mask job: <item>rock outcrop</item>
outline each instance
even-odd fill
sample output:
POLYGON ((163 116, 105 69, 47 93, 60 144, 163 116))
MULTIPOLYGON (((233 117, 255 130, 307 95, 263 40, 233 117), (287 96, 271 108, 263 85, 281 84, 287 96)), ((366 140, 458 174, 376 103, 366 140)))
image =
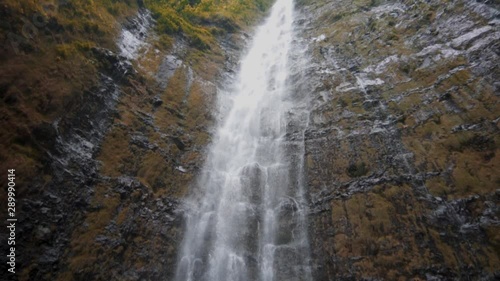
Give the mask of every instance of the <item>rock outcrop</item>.
POLYGON ((309 42, 311 65, 307 70, 305 84, 309 85, 312 110, 306 138, 306 157, 310 205, 310 237, 317 280, 492 280, 500 275, 499 244, 499 203, 500 197, 498 169, 499 53, 500 34, 498 4, 472 1, 299 1, 300 25, 304 39, 309 42))
MULTIPOLYGON (((198 26, 195 33, 185 34, 181 31, 166 35, 157 28, 162 15, 154 15, 147 8, 159 1, 120 3, 61 2, 56 5, 20 2, 3 4, 0 11, 10 23, 10 33, 24 31, 22 23, 17 22, 24 14, 46 12, 40 15, 48 24, 38 26, 38 37, 23 39, 17 50, 8 45, 1 46, 12 57, 2 55, 6 75, 0 79, 2 98, 6 101, 0 109, 4 114, 2 135, 7 142, 1 146, 2 167, 16 168, 17 174, 17 258, 16 275, 10 277, 21 280, 150 280, 171 279, 176 261, 176 251, 181 239, 183 211, 182 198, 203 160, 204 150, 210 138, 211 125, 215 120, 213 103, 218 84, 234 72, 243 36, 232 23, 228 32, 223 32, 230 23, 228 19, 209 24, 211 29, 220 28, 211 40, 211 51, 200 51, 193 45, 192 38, 206 31, 198 26), (57 61, 55 65, 45 64, 41 56, 44 52, 57 61), (69 43, 52 42, 58 36, 69 43), (30 94, 36 105, 26 101, 30 94)), ((256 18, 259 13, 249 6, 239 11, 256 18)), ((2 37, 8 39, 8 34, 1 25, 2 37)), ((6 203, 6 193, 0 192, 0 199, 6 203)), ((6 251, 7 243, 1 243, 2 253, 6 251)), ((194 23, 183 21, 193 27, 194 23)))

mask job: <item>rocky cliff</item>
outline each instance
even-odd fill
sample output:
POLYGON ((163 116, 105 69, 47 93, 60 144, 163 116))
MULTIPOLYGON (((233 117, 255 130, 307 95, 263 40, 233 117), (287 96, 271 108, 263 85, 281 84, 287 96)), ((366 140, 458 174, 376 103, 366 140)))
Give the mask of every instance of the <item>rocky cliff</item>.
MULTIPOLYGON (((0 5, 2 46, 0 79, 2 123, 0 152, 2 170, 16 169, 17 237, 16 275, 6 275, 5 254, 2 259, 2 275, 13 280, 169 280, 176 261, 176 251, 181 239, 182 209, 180 202, 203 160, 203 151, 210 138, 210 132, 215 114, 212 106, 218 84, 234 71, 241 47, 252 25, 265 14, 271 1, 189 1, 152 0, 148 1, 6 1, 0 5)), ((6 187, 1 189, 0 200, 7 203, 6 187)), ((7 252, 8 243, 1 243, 2 254, 7 252)), ((7 241, 8 233, 2 231, 2 241, 7 241)), ((1 179, 2 186, 7 186, 7 177, 1 179)), ((7 213, 2 211, 1 218, 5 221, 7 213)))
MULTIPOLYGON (((2 170, 16 169, 18 216, 18 280, 170 280, 175 267, 176 252, 182 238, 183 198, 198 171, 217 116, 212 106, 219 83, 233 75, 252 26, 264 15, 271 1, 143 1, 5 1, 0 4, 2 49, 0 56, 1 134, 0 157, 2 170)), ((310 64, 296 73, 297 93, 309 101, 310 115, 305 137, 305 155, 309 208, 309 231, 315 280, 491 280, 500 276, 499 161, 497 146, 499 139, 499 5, 493 1, 445 0, 411 1, 353 0, 296 0, 296 30, 310 64)), ((0 189, 0 201, 7 202, 5 188, 0 189)), ((8 179, 0 178, 3 187, 8 179)), ((7 251, 2 241, 2 253, 7 251)))
POLYGON ((311 66, 307 69, 312 108, 310 125, 306 137, 307 174, 311 208, 310 233, 317 280, 493 280, 500 275, 499 246, 499 219, 500 179, 498 175, 499 109, 499 52, 500 36, 498 4, 489 2, 461 1, 310 1, 300 1, 300 22, 310 46, 311 66))

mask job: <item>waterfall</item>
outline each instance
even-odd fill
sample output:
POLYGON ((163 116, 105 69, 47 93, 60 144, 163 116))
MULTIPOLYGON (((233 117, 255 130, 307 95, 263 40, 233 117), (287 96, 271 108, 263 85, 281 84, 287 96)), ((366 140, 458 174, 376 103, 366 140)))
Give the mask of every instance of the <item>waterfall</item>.
POLYGON ((277 0, 264 24, 258 28, 248 51, 241 63, 239 72, 229 93, 220 94, 219 106, 228 108, 218 126, 204 166, 195 186, 193 194, 187 201, 186 229, 180 248, 175 280, 179 281, 194 280, 212 281, 277 280, 311 280, 306 221, 303 177, 304 147, 303 134, 308 121, 308 114, 300 108, 292 94, 291 71, 293 64, 293 0, 277 0))

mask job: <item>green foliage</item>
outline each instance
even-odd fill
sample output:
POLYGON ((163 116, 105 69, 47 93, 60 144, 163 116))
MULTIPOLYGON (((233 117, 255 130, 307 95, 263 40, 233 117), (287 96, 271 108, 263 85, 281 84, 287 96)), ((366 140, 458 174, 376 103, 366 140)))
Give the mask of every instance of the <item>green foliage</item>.
POLYGON ((253 1, 249 0, 146 0, 145 4, 153 13, 158 23, 157 28, 159 32, 169 34, 181 34, 187 38, 192 46, 201 50, 210 49, 214 42, 214 36, 226 32, 231 32, 243 26, 246 26, 253 22, 258 14, 264 12, 270 7, 272 0, 257 0, 253 1))

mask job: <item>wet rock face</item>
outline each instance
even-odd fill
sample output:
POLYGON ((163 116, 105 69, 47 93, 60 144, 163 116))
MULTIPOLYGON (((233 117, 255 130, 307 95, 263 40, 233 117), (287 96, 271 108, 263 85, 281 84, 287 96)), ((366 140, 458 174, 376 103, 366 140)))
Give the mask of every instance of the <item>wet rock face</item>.
POLYGON ((187 189, 203 160, 203 151, 209 139, 209 130, 214 119, 212 104, 216 89, 215 81, 222 80, 224 69, 235 68, 235 64, 228 62, 237 53, 231 46, 238 45, 230 37, 223 39, 228 57, 227 62, 199 55, 198 62, 203 65, 213 64, 211 72, 200 72, 192 69, 186 58, 190 51, 181 38, 176 38, 175 46, 171 50, 158 48, 155 44, 159 37, 153 31, 154 23, 147 9, 139 9, 138 14, 125 21, 117 41, 117 50, 96 47, 90 48, 89 53, 98 70, 95 87, 81 93, 72 93, 75 97, 67 106, 65 114, 51 123, 47 122, 33 128, 30 133, 44 154, 40 165, 44 175, 33 179, 28 194, 22 194, 18 233, 20 242, 19 251, 24 254, 18 261, 20 280, 154 280, 169 279, 175 267, 177 247, 181 240, 183 206, 179 199, 186 194, 187 189))
MULTIPOLYGON (((68 114, 52 123, 46 123, 35 128, 32 133, 46 152, 42 160, 46 170, 52 176, 44 184, 42 179, 34 179, 30 196, 20 201, 21 213, 19 234, 22 242, 19 247, 24 254, 20 262, 21 266, 30 277, 37 280, 43 279, 45 274, 58 270, 71 232, 78 224, 89 205, 94 191, 92 187, 98 180, 98 163, 95 158, 101 143, 111 124, 116 105, 121 94, 120 81, 130 75, 132 67, 125 59, 108 50, 100 49, 95 49, 96 56, 101 56, 104 61, 101 68, 99 84, 82 95, 78 103, 69 105, 68 114)), ((29 277, 21 275, 23 279, 29 277)))
POLYGON ((123 28, 120 35, 118 39, 118 45, 120 50, 121 55, 133 60, 139 55, 141 51, 144 51, 145 47, 148 47, 146 40, 149 34, 154 23, 151 14, 149 10, 144 8, 140 8, 136 16, 128 19, 123 23, 123 28))
POLYGON ((298 3, 299 15, 297 20, 304 40, 309 42, 311 65, 305 72, 308 87, 302 92, 311 98, 310 124, 306 134, 306 167, 310 199, 310 236, 316 280, 405 280, 413 278, 421 280, 492 280, 499 277, 499 177, 496 171, 500 162, 498 151, 498 76, 500 34, 498 4, 466 1, 304 1, 298 3))
POLYGON ((27 200, 25 204, 26 215, 36 213, 38 209, 43 211, 23 221, 25 236, 32 240, 25 251, 31 259, 24 262, 21 280, 171 280, 177 261, 177 250, 182 238, 184 208, 181 198, 187 194, 187 189, 203 161, 204 150, 207 144, 215 110, 212 106, 217 85, 214 81, 222 81, 229 69, 236 69, 237 43, 230 35, 220 40, 228 59, 217 60, 199 55, 198 59, 205 72, 201 73, 193 68, 200 66, 186 61, 190 53, 182 38, 177 38, 171 50, 157 49, 154 43, 158 37, 150 28, 154 25, 147 10, 140 9, 137 16, 126 21, 118 41, 119 52, 101 48, 90 49, 100 65, 101 84, 83 97, 80 103, 74 105, 77 110, 53 124, 38 128, 33 134, 45 137, 49 151, 46 162, 53 177, 47 187, 38 187, 46 192, 40 200, 27 200), (207 72, 207 65, 212 65, 212 72, 207 72))

